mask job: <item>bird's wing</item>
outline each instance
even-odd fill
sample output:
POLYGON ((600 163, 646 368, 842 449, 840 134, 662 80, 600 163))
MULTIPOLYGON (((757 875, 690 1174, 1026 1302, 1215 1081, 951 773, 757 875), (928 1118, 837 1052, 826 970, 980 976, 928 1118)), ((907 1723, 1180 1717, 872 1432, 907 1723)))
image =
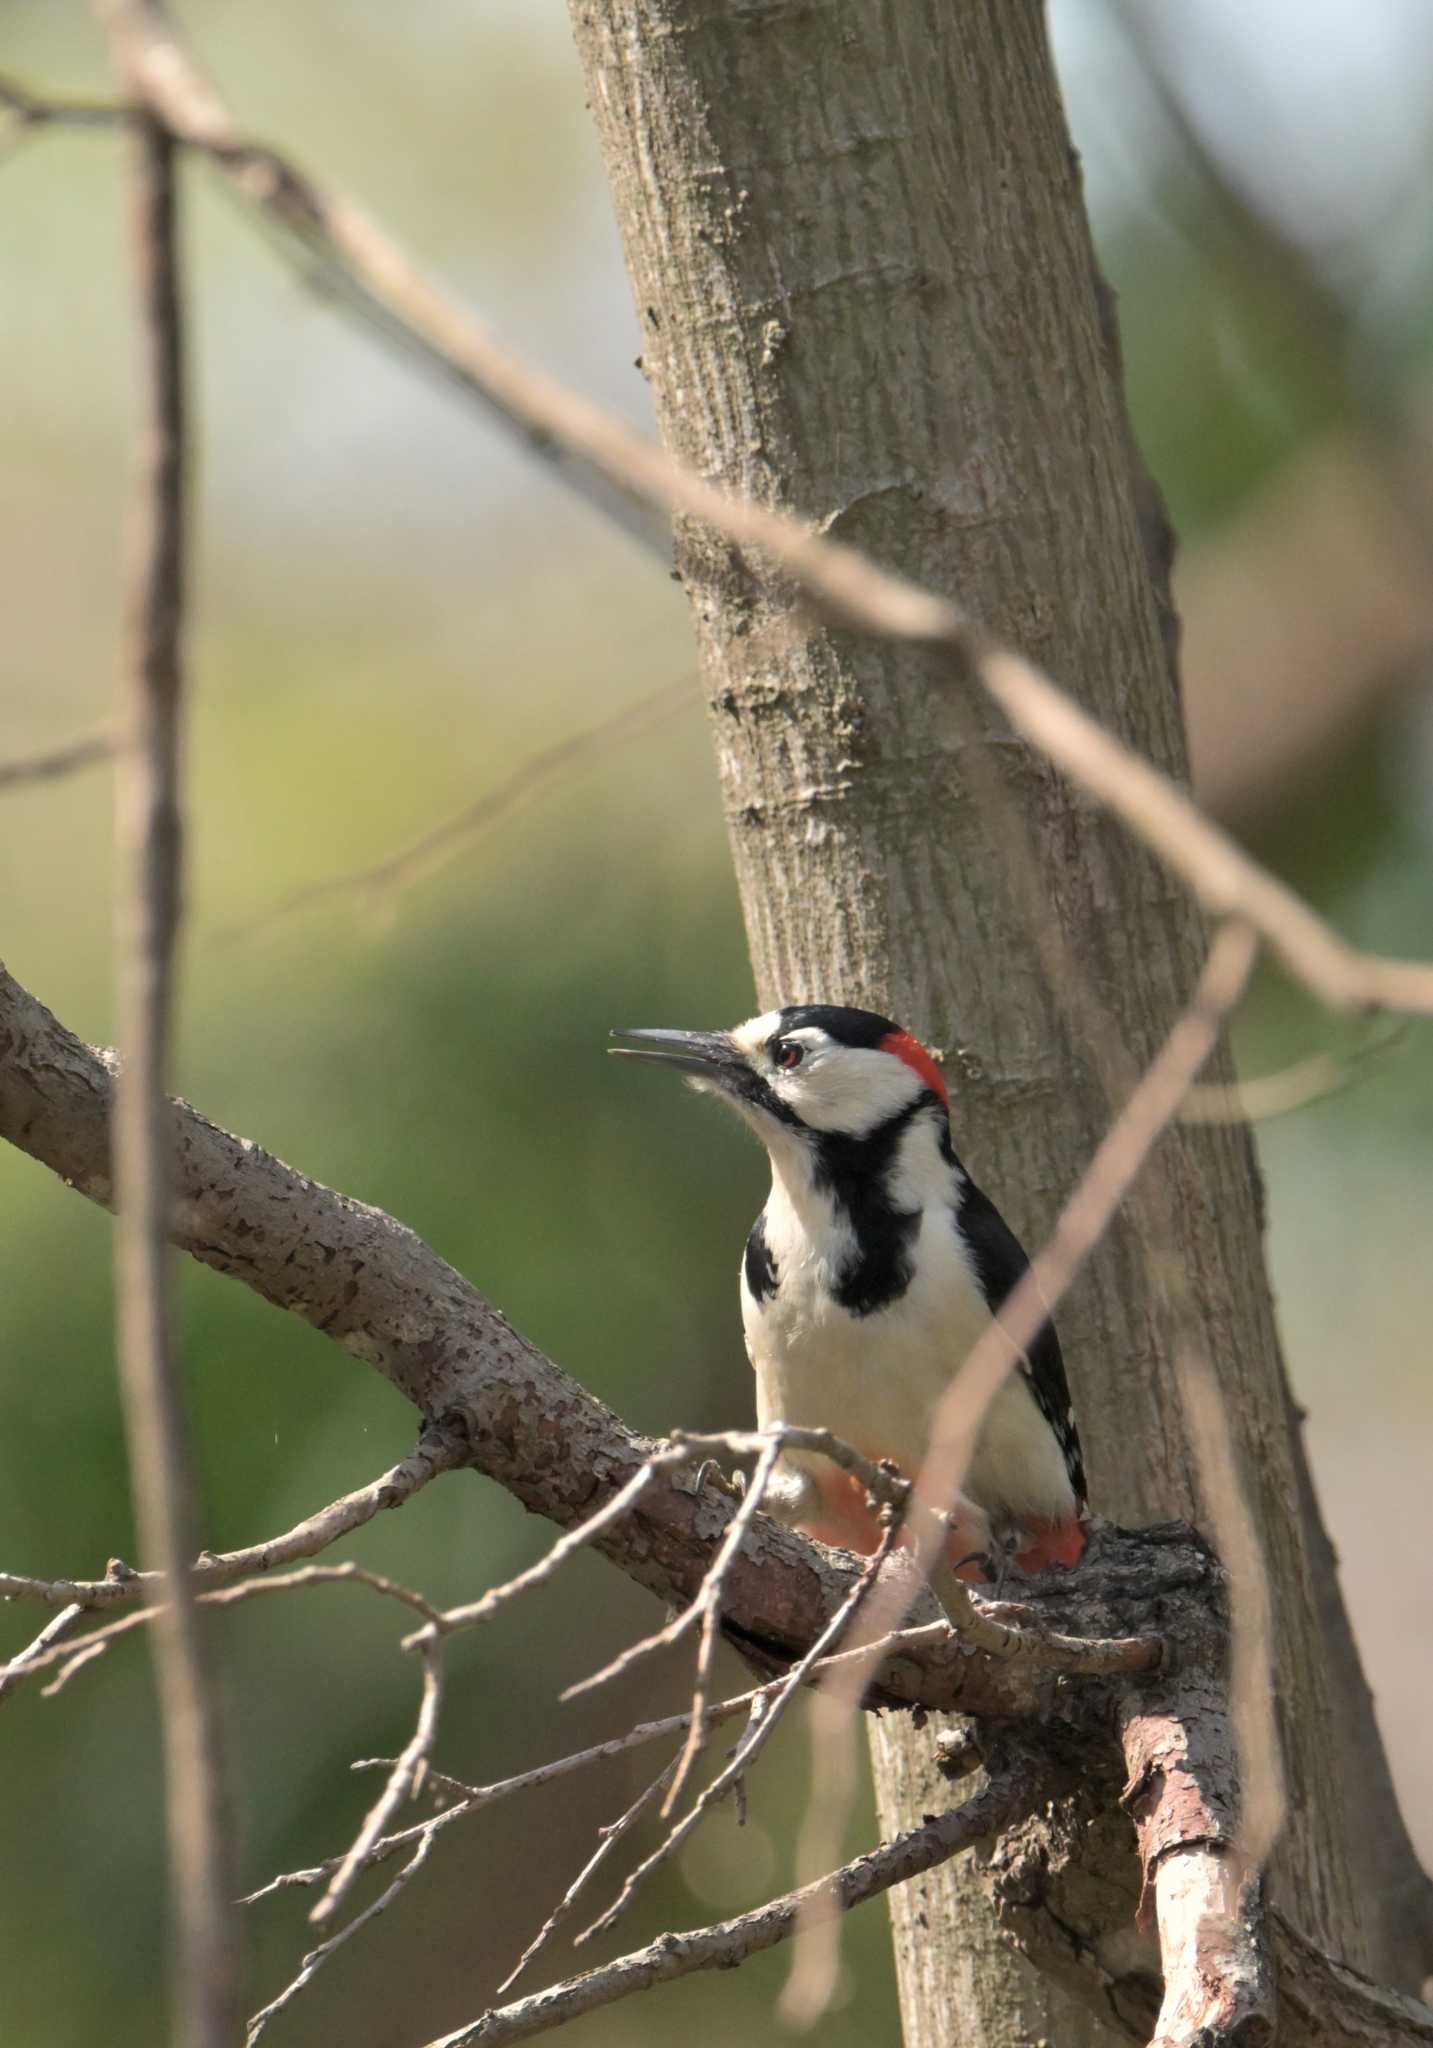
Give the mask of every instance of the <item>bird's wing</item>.
MULTIPOLYGON (((973 1260, 981 1287, 992 1309, 998 1309, 1030 1266, 1020 1242, 983 1191, 966 1176, 955 1221, 973 1260)), ((1032 1395, 1059 1442, 1077 1498, 1083 1504, 1087 1497, 1081 1446, 1072 1411, 1063 1354, 1052 1321, 1044 1321, 1018 1366, 1032 1395)))

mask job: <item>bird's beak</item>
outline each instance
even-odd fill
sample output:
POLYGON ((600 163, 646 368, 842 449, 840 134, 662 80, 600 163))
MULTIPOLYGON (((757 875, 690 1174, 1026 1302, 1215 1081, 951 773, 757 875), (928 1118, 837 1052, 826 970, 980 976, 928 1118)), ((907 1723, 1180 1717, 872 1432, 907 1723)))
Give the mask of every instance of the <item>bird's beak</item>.
POLYGON ((609 1047, 611 1055, 661 1063, 698 1075, 719 1084, 745 1066, 727 1034, 663 1029, 629 1029, 612 1031, 614 1038, 641 1040, 642 1044, 609 1047))

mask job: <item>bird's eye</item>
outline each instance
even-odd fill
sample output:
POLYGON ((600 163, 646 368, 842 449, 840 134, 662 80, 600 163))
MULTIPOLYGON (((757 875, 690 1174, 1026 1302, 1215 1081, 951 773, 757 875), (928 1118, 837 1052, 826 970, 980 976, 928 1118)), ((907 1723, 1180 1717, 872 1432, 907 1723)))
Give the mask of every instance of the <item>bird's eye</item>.
POLYGON ((776 1065, 785 1070, 792 1070, 801 1064, 804 1056, 804 1048, 796 1041, 784 1040, 775 1042, 772 1048, 772 1055, 776 1065))

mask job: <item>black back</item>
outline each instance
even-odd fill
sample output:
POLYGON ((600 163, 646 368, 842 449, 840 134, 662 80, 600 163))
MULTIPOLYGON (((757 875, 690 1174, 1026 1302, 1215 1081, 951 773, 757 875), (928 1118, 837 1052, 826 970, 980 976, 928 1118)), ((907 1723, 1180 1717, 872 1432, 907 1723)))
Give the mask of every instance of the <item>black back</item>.
MULTIPOLYGON (((1023 1248, 994 1205, 967 1175, 956 1221, 972 1257, 983 1293, 994 1312, 1000 1307, 1030 1266, 1023 1248)), ((1052 1321, 1044 1321, 1019 1365, 1031 1394, 1059 1441, 1077 1498, 1083 1504, 1087 1498, 1082 1453, 1072 1411, 1062 1352, 1052 1321)))

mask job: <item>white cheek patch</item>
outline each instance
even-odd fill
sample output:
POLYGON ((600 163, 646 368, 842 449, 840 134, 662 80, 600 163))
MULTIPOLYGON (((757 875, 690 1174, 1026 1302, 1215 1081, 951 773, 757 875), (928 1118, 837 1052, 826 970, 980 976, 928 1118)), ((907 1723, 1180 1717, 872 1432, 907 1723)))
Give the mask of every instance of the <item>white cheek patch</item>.
POLYGON ((781 1033, 782 1013, 774 1010, 747 1021, 730 1034, 733 1042, 775 1093, 809 1129, 862 1136, 913 1102, 926 1085, 918 1074, 898 1057, 875 1048, 852 1048, 835 1043, 823 1029, 808 1026, 781 1033), (807 1057, 794 1069, 781 1069, 772 1063, 766 1050, 777 1035, 803 1047, 807 1057))
POLYGON ((860 1137, 908 1107, 924 1090, 919 1076, 900 1059, 879 1050, 841 1047, 817 1055, 790 1074, 776 1074, 771 1084, 811 1129, 837 1131, 860 1137))

